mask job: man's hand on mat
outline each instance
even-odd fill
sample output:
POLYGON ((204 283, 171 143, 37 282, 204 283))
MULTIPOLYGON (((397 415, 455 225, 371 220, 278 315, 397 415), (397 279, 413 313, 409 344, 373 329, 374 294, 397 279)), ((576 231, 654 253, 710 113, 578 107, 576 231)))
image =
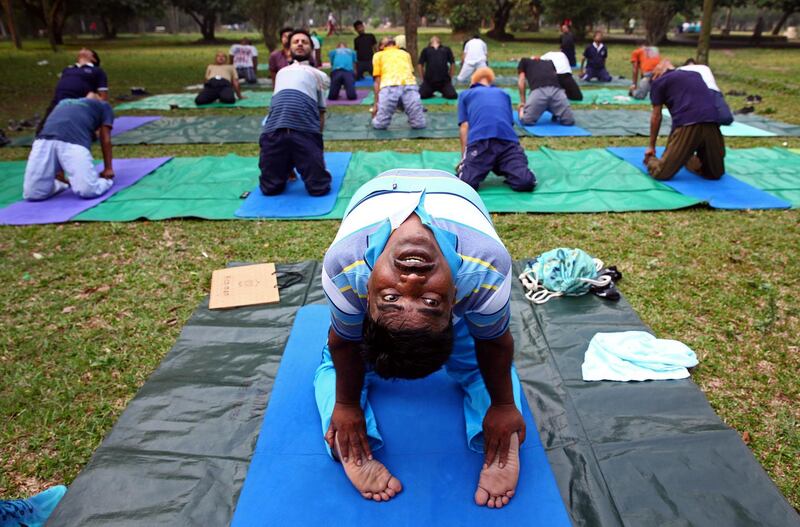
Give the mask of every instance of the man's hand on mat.
POLYGON ((113 169, 109 168, 105 168, 99 175, 99 177, 106 179, 113 179, 115 176, 113 169))
POLYGON ((525 439, 525 425, 523 417, 513 403, 501 405, 491 405, 486 414, 483 421, 484 443, 484 468, 488 467, 497 460, 502 470, 508 459, 512 433, 519 433, 518 442, 522 443, 525 439))
MULTIPOLYGON (((356 464, 354 459, 342 462, 346 475, 353 485, 361 494, 364 498, 376 501, 388 501, 398 493, 402 491, 402 485, 398 479, 394 477, 384 465, 377 460, 371 459, 362 464, 356 464)), ((341 459, 341 450, 338 435, 334 435, 334 448, 341 459)))
POLYGON ((655 148, 649 147, 645 149, 643 164, 647 165, 650 159, 656 156, 656 153, 655 148))
POLYGON ((348 463, 352 459, 358 467, 365 461, 373 459, 366 432, 366 423, 363 411, 359 404, 345 404, 337 402, 334 407, 330 425, 325 437, 330 447, 334 448, 334 440, 338 439, 343 457, 341 458, 344 463, 348 463))
POLYGON ((57 173, 56 171, 55 179, 59 181, 68 185, 69 185, 69 182, 65 175, 63 171, 58 171, 57 173))
POLYGON ((520 467, 519 456, 520 435, 514 432, 509 439, 509 446, 507 454, 507 462, 503 467, 499 463, 499 459, 495 459, 488 467, 484 467, 481 471, 477 488, 474 497, 475 503, 480 506, 487 506, 491 508, 501 508, 507 504, 514 495, 518 480, 520 467))

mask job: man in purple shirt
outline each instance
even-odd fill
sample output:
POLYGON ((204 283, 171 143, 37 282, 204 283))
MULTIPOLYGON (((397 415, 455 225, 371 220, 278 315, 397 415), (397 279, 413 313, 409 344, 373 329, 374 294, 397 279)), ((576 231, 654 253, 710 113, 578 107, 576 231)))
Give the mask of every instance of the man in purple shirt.
POLYGON ((714 97, 698 72, 677 70, 668 60, 662 60, 653 71, 650 95, 653 108, 650 120, 650 137, 649 146, 646 150, 644 161, 651 176, 659 180, 670 180, 683 166, 706 179, 720 179, 724 172, 724 161, 725 149, 724 140, 719 128, 719 116, 714 97), (660 160, 656 155, 655 150, 656 142, 662 119, 662 108, 666 104, 672 119, 672 127, 665 151, 660 160))
POLYGON ((294 30, 290 27, 285 27, 280 30, 281 48, 277 49, 270 54, 269 59, 269 68, 271 79, 273 83, 273 88, 275 85, 275 79, 279 70, 289 65, 291 61, 291 55, 289 39, 294 30))

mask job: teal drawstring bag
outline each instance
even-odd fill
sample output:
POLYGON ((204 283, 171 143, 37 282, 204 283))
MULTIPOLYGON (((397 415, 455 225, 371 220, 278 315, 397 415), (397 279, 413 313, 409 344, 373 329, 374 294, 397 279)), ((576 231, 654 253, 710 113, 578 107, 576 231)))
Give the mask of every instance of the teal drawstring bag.
POLYGON ((562 296, 579 296, 587 293, 592 286, 604 287, 611 282, 611 276, 602 276, 598 278, 598 272, 603 266, 603 262, 580 249, 556 248, 542 254, 528 263, 524 271, 519 277, 526 290, 526 298, 537 304, 542 304, 555 297, 562 296))

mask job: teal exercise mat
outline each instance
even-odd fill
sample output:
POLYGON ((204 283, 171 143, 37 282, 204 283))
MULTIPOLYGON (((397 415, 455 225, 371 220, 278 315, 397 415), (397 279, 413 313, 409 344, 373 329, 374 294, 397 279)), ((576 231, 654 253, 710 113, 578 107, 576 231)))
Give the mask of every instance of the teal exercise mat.
POLYGON ((639 100, 629 96, 627 90, 621 89, 597 88, 599 89, 586 89, 585 86, 582 90, 583 99, 579 101, 569 101, 571 105, 608 105, 612 106, 643 105, 650 105, 650 100, 639 100))
POLYGON ((750 114, 736 114, 735 117, 736 122, 749 125, 773 133, 777 136, 800 136, 800 125, 787 123, 770 119, 761 115, 752 113, 750 114))
POLYGON ((2 161, 0 164, 0 208, 22 200, 22 190, 23 186, 26 161, 2 161))
POLYGON ((182 217, 192 217, 215 220, 235 218, 234 213, 242 203, 242 193, 251 190, 257 183, 259 174, 258 157, 243 157, 231 154, 223 157, 176 158, 152 173, 138 184, 116 194, 97 206, 75 217, 75 221, 131 221, 139 219, 159 220, 182 217))
MULTIPOLYGON (((642 174, 633 167, 602 149, 563 151, 542 148, 534 151, 527 151, 529 166, 535 173, 538 183, 535 192, 515 192, 503 183, 503 179, 493 174, 489 175, 479 188, 479 193, 489 211, 513 213, 526 212, 592 212, 677 209, 696 205, 699 201, 685 196, 642 174)), ((341 218, 349 201, 359 187, 382 172, 393 168, 414 168, 437 169, 453 173, 460 157, 457 153, 425 151, 418 154, 388 152, 356 152, 351 159, 347 175, 336 205, 328 217, 341 218)))
POLYGON ((244 99, 237 99, 235 103, 229 104, 217 102, 200 106, 196 105, 194 101, 197 95, 193 93, 163 94, 150 96, 136 101, 125 102, 114 107, 115 111, 134 110, 169 110, 173 108, 182 109, 225 108, 267 108, 271 101, 272 91, 243 91, 244 99))
POLYGON ((785 201, 791 203, 792 208, 800 208, 800 156, 785 149, 779 148, 751 148, 749 149, 727 149, 725 160, 726 172, 737 179, 780 198, 785 201))
MULTIPOLYGON (((508 505, 499 510, 475 506, 474 495, 484 456, 468 449, 464 430, 464 390, 442 370, 420 380, 370 380, 368 397, 385 445, 373 453, 403 484, 403 491, 388 502, 377 504, 362 497, 347 480, 340 464, 332 460, 325 448, 314 391, 314 375, 327 339, 331 312, 325 304, 300 307, 284 351, 251 463, 231 523, 232 527, 324 525, 333 517, 339 525, 379 525, 387 527, 406 527, 410 525, 473 525, 506 527, 511 524, 556 527, 571 527, 570 521, 537 433, 530 433, 520 448, 520 472, 515 494, 508 505), (312 500, 308 500, 306 490, 315 487, 326 489, 312 500)), ((534 417, 523 398, 522 413, 528 430, 535 431, 534 417)))
MULTIPOLYGON (((527 433, 539 435, 573 526, 685 525, 736 525, 778 527, 797 524, 797 516, 735 432, 720 421, 697 386, 690 380, 619 383, 581 381, 580 366, 589 340, 598 331, 648 330, 624 298, 615 304, 592 296, 558 298, 536 308, 525 300, 520 285, 512 284, 510 331, 515 343, 515 363, 537 425, 527 433)), ((277 265, 280 304, 211 311, 204 299, 181 331, 173 347, 135 395, 72 484, 47 525, 53 526, 229 525, 252 458, 283 352, 300 306, 326 303, 320 280, 321 263, 312 261, 277 265)), ((522 272, 525 262, 514 263, 513 276, 522 272)))

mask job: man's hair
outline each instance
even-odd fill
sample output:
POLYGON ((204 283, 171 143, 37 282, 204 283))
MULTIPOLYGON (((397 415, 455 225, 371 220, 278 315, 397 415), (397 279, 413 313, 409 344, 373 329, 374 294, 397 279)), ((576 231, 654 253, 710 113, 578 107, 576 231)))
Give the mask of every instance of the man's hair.
POLYGON ((360 25, 364 25, 363 21, 359 20, 356 20, 353 25, 354 29, 358 29, 356 28, 360 25))
POLYGON ((451 354, 454 341, 452 318, 448 322, 447 327, 440 331, 433 331, 428 328, 391 328, 382 323, 380 318, 374 321, 367 313, 363 324, 361 348, 361 355, 367 367, 384 379, 400 378, 405 379, 417 379, 427 376, 441 368, 451 354))
POLYGON ((288 32, 291 33, 295 30, 294 29, 293 27, 288 27, 288 26, 280 29, 279 34, 278 32, 279 37, 288 32))
POLYGON ((488 84, 493 84, 495 80, 495 75, 492 69, 488 67, 483 67, 476 70, 471 77, 471 84, 475 84, 480 82, 481 80, 485 79, 490 83, 488 84))
POLYGON ((92 56, 92 62, 94 66, 99 67, 101 63, 100 58, 98 54, 95 50, 91 49, 88 49, 92 56))
POLYGON ((695 65, 696 63, 696 62, 693 58, 689 57, 691 58, 687 58, 683 65, 685 66, 688 65, 695 65))
POLYGON ((294 36, 298 34, 302 34, 306 36, 308 38, 309 42, 312 42, 311 36, 309 32, 307 30, 303 29, 295 29, 297 30, 293 30, 289 37, 289 39, 290 43, 294 36))
POLYGON ((396 39, 397 38, 393 37, 389 36, 390 37, 384 37, 385 39, 385 45, 388 46, 392 46, 397 44, 396 39))

